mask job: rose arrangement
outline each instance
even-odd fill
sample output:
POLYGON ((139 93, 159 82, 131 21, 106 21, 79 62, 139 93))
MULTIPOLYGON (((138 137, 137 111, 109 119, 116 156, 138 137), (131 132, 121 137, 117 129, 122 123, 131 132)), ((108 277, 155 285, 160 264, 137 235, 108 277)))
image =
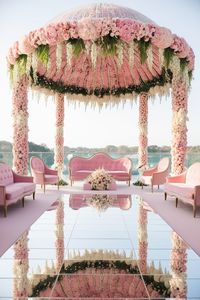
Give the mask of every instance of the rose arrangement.
POLYGON ((93 207, 99 211, 103 211, 107 210, 108 207, 112 206, 113 203, 115 199, 113 196, 105 195, 97 195, 97 194, 91 197, 92 198, 87 198, 86 201, 87 205, 93 207))
POLYGON ((108 190, 111 183, 115 182, 114 181, 113 177, 110 175, 102 168, 103 169, 98 169, 91 173, 88 177, 86 181, 91 185, 91 189, 94 190, 108 190))

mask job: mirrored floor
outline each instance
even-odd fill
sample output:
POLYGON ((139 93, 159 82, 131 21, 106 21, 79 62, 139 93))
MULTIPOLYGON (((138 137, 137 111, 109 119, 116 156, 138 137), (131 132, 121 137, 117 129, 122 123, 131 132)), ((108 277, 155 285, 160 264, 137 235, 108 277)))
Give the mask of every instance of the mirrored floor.
POLYGON ((119 195, 114 196, 106 195, 63 195, 55 208, 45 212, 0 259, 0 299, 108 299, 167 299, 171 298, 182 299, 200 299, 200 259, 168 225, 145 203, 137 196, 119 195))

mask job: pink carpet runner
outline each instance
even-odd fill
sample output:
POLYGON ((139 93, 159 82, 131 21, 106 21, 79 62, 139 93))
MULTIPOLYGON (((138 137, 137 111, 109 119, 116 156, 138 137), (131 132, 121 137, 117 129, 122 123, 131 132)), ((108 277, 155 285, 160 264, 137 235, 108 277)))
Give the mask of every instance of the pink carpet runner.
POLYGON ((54 192, 51 194, 36 194, 36 199, 33 201, 31 197, 27 197, 25 201, 25 206, 23 209, 21 206, 21 201, 9 207, 8 208, 8 214, 7 218, 3 218, 3 207, 0 208, 0 256, 2 256, 5 251, 10 248, 11 245, 20 237, 22 233, 32 225, 59 197, 59 193, 54 192))

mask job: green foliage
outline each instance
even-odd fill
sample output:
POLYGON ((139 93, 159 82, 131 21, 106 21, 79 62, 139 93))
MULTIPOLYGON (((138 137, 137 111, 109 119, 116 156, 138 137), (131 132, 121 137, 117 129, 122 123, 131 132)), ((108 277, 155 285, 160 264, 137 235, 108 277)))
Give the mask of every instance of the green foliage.
POLYGON ((189 71, 188 73, 189 81, 189 85, 191 85, 191 82, 193 78, 193 71, 189 71))
POLYGON ((65 186, 69 184, 65 181, 66 180, 61 179, 59 181, 59 186, 65 186))
POLYGON ((119 39, 120 38, 109 36, 111 35, 106 35, 98 40, 97 43, 100 44, 102 50, 102 54, 105 56, 115 56, 117 52, 117 46, 119 39))
POLYGON ((188 64, 187 58, 180 58, 180 68, 182 75, 185 69, 188 64))
POLYGON ((137 181, 133 183, 133 185, 138 186, 146 186, 148 185, 143 183, 139 180, 137 180, 137 181))
POLYGON ((43 43, 41 46, 40 44, 36 50, 37 57, 40 62, 45 65, 47 65, 49 58, 49 45, 47 44, 44 45, 43 43))
POLYGON ((167 82, 171 82, 172 76, 171 72, 165 71, 164 68, 162 74, 158 77, 148 81, 143 82, 143 81, 138 85, 131 85, 127 87, 109 88, 97 88, 93 90, 88 90, 87 88, 83 87, 75 86, 71 85, 71 86, 68 85, 66 86, 60 81, 55 82, 55 81, 37 73, 36 80, 31 71, 30 75, 34 84, 41 87, 49 89, 56 92, 65 94, 66 93, 80 95, 78 94, 85 96, 94 95, 100 98, 102 98, 106 95, 112 95, 118 97, 122 95, 129 94, 133 92, 139 94, 142 92, 148 92, 152 87, 159 86, 164 86, 167 82))
POLYGON ((170 63, 174 55, 174 50, 169 47, 165 49, 164 50, 164 54, 163 52, 164 58, 164 60, 166 68, 169 68, 170 63))
POLYGON ((140 56, 141 64, 144 64, 147 58, 147 49, 148 49, 150 45, 150 41, 145 41, 144 39, 140 39, 142 40, 136 41, 138 43, 138 47, 140 52, 140 56))
MULTIPOLYGON (((60 273, 63 275, 48 276, 44 279, 41 279, 41 281, 33 287, 31 297, 36 297, 40 295, 40 292, 52 287, 52 286, 55 281, 57 277, 58 282, 62 281, 66 273, 67 274, 73 274, 81 270, 85 270, 90 268, 98 270, 99 269, 108 269, 124 270, 128 274, 136 275, 142 280, 139 270, 137 266, 133 266, 125 261, 117 260, 116 261, 110 260, 96 260, 94 261, 84 260, 79 262, 75 262, 70 265, 69 264, 66 268, 63 263, 60 273)), ((165 286, 164 282, 160 281, 156 281, 152 275, 144 275, 143 277, 146 285, 151 285, 152 289, 159 292, 163 296, 170 297, 170 288, 165 286)))
POLYGON ((85 45, 83 39, 79 38, 80 39, 70 39, 66 42, 72 45, 73 53, 74 56, 79 57, 79 56, 85 48, 85 45))
POLYGON ((18 70, 20 76, 24 75, 26 72, 27 56, 26 54, 21 54, 16 60, 16 62, 18 70))

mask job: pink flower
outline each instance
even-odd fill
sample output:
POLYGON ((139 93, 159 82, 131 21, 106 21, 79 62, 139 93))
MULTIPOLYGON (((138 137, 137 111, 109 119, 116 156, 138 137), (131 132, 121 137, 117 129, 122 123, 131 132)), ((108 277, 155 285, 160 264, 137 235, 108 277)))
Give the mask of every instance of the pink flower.
POLYGON ((55 25, 51 24, 49 25, 45 28, 46 39, 46 43, 50 45, 55 45, 57 42, 58 35, 55 25))
POLYGON ((79 37, 83 39, 84 40, 92 40, 94 41, 98 39, 100 35, 99 34, 97 30, 96 25, 93 19, 89 18, 83 18, 78 24, 78 31, 79 37))
POLYGON ((163 49, 171 46, 171 45, 173 41, 173 37, 171 31, 169 29, 162 27, 155 27, 155 31, 154 35, 151 40, 154 45, 158 47, 163 49))
POLYGON ((16 59, 13 54, 12 49, 11 47, 8 52, 7 57, 8 63, 11 63, 9 64, 14 65, 16 60, 16 59))
POLYGON ((27 54, 27 55, 31 53, 33 51, 34 47, 30 44, 29 38, 27 35, 23 37, 19 40, 19 52, 23 54, 27 54))
POLYGON ((190 49, 189 45, 187 43, 184 38, 181 38, 176 35, 173 35, 173 44, 172 42, 171 48, 175 50, 175 52, 178 52, 178 56, 181 58, 185 58, 189 53, 190 49))
POLYGON ((192 48, 190 48, 189 51, 187 58, 188 58, 189 64, 188 63, 188 68, 190 71, 194 69, 195 54, 194 53, 192 48))

